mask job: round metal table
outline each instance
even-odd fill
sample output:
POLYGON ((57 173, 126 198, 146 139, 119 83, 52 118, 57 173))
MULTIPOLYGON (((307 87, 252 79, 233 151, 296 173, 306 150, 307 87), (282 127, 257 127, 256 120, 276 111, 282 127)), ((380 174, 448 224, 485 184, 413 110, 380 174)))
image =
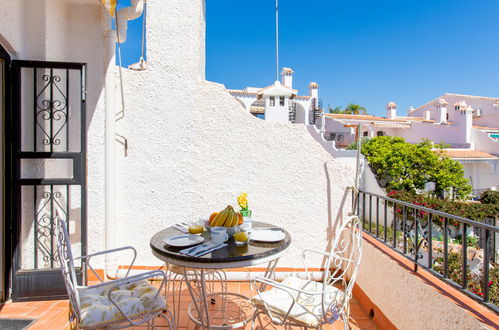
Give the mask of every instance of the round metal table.
MULTIPOLYGON (((153 254, 158 258, 169 264, 180 266, 184 274, 184 278, 192 298, 192 302, 189 308, 189 317, 196 323, 206 329, 226 329, 244 326, 250 317, 243 320, 233 320, 229 310, 231 305, 235 306, 242 304, 251 307, 248 297, 237 293, 223 292, 216 292, 206 295, 206 274, 214 270, 244 267, 267 263, 267 267, 264 277, 271 276, 281 255, 287 250, 291 242, 291 237, 285 229, 264 222, 253 222, 253 230, 268 228, 274 228, 282 231, 285 235, 284 240, 274 243, 264 243, 251 241, 246 245, 240 246, 235 244, 233 238, 229 238, 225 247, 199 257, 188 256, 180 253, 183 248, 172 247, 164 243, 164 238, 180 235, 179 231, 172 227, 167 228, 155 234, 151 239, 150 244, 153 254), (216 300, 221 302, 219 308, 214 304, 214 297, 222 297, 216 300)), ((205 231, 202 235, 207 242, 210 238, 210 233, 205 231)))

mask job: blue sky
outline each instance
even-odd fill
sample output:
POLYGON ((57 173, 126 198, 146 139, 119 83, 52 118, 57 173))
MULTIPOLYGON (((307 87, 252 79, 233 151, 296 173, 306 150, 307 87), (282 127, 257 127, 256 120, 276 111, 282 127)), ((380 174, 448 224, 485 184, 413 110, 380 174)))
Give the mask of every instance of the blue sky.
MULTIPOLYGON (((409 106, 418 106, 446 92, 499 97, 499 1, 495 0, 348 0, 318 0, 312 1, 280 0, 280 67, 287 66, 295 70, 294 85, 302 95, 308 93, 307 86, 310 81, 319 82, 319 92, 325 106, 345 105, 350 102, 361 104, 372 114, 385 115, 384 105, 390 100, 399 104, 399 114, 404 114, 409 106)), ((206 50, 207 54, 207 79, 224 84, 228 88, 243 88, 247 86, 267 86, 275 80, 274 16, 275 0, 236 1, 232 0, 206 0, 207 24, 206 50)), ((140 55, 140 39, 141 19, 130 23, 130 34, 124 49, 124 64, 137 61, 140 55)), ((123 6, 129 1, 121 0, 123 6)))

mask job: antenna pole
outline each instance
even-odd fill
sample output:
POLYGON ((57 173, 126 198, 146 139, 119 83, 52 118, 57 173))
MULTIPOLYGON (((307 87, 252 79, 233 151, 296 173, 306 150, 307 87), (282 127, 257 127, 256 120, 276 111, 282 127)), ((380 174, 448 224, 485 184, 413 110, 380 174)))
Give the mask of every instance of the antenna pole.
POLYGON ((280 80, 279 79, 279 47, 278 22, 278 0, 276 0, 276 16, 275 14, 276 21, 275 26, 276 24, 276 81, 280 80))

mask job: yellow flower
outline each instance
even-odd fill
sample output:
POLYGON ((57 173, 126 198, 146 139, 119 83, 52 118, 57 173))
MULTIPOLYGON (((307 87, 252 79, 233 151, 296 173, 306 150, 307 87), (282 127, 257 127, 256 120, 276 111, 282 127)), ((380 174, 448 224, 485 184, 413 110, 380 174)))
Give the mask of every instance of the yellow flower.
POLYGON ((247 209, 248 206, 247 193, 241 193, 237 198, 238 203, 241 208, 243 209, 247 209))

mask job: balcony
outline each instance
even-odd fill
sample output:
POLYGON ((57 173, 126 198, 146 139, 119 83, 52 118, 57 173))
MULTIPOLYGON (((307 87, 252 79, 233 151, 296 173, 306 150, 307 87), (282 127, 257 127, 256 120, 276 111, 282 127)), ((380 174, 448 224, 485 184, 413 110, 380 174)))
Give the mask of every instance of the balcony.
MULTIPOLYGON (((440 319, 443 325, 475 328, 483 326, 493 327, 499 323, 497 312, 497 284, 493 282, 497 265, 495 237, 499 231, 497 227, 444 213, 424 207, 366 192, 360 192, 354 207, 363 220, 363 259, 359 276, 353 291, 349 329, 387 329, 430 326, 440 319), (470 237, 469 232, 478 233, 476 241, 468 239, 459 243, 455 238, 460 234, 470 237), (434 219, 444 219, 440 225, 435 225, 434 219), (477 258, 482 261, 481 265, 475 265, 477 258), (442 234, 444 239, 440 241, 438 233, 442 234), (405 310, 414 311, 408 314, 405 310)), ((0 318, 33 320, 28 329, 69 329, 68 313, 69 309, 68 300, 45 300, 47 301, 8 302, 0 308, 0 318)), ((191 297, 185 286, 181 294, 177 324, 180 329, 194 329, 196 325, 189 319, 187 312, 191 297)), ((227 291, 248 296, 254 296, 248 281, 233 280, 228 282, 227 291)), ((277 277, 286 277, 286 274, 304 272, 299 268, 276 268, 277 277)), ((231 271, 248 274, 248 280, 258 268, 242 268, 231 271)), ((260 322, 267 329, 280 329, 285 327, 268 324, 269 320, 264 317, 260 322)), ((324 329, 339 329, 343 327, 341 319, 330 325, 325 325, 324 329)), ((134 271, 159 268, 135 266, 134 271)), ((168 306, 174 305, 173 297, 168 296, 168 306)), ((94 275, 89 275, 90 283, 97 281, 94 275)), ((97 274, 103 274, 103 270, 97 270, 97 274)), ((245 328, 251 328, 248 323, 245 328)))

